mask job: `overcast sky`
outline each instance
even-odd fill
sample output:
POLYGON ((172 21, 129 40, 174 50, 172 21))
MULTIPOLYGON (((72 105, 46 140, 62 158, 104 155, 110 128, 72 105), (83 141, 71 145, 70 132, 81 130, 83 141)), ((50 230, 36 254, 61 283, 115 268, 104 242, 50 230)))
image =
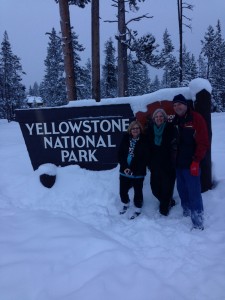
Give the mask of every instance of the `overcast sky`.
MULTIPOLYGON (((12 48, 14 54, 21 58, 21 62, 23 69, 27 74, 23 79, 23 83, 28 87, 36 82, 40 83, 44 75, 44 60, 46 57, 49 38, 45 33, 51 31, 53 27, 59 32, 60 30, 59 9, 54 0, 0 0, 0 42, 2 42, 4 30, 7 31, 12 48)), ((152 18, 133 23, 140 34, 151 33, 155 36, 158 44, 162 45, 162 37, 165 30, 167 28, 171 37, 176 50, 178 50, 178 45, 179 38, 178 33, 177 0, 145 0, 145 2, 140 4, 140 9, 134 16, 142 15, 148 13, 152 18)), ((200 52, 201 44, 200 40, 203 39, 209 25, 215 26, 220 18, 223 37, 225 38, 225 0, 187 0, 187 2, 194 5, 194 11, 187 11, 188 17, 192 18, 192 31, 184 28, 184 41, 188 50, 192 52, 197 59, 200 52)), ((87 59, 91 57, 91 34, 90 11, 91 5, 89 4, 86 9, 81 9, 75 6, 70 6, 71 24, 79 38, 79 42, 87 49, 80 55, 84 65, 87 59)), ((101 33, 100 40, 102 50, 104 44, 109 37, 114 37, 117 30, 116 24, 102 22, 105 20, 115 20, 116 13, 116 9, 111 6, 112 0, 100 0, 100 18, 101 16, 100 29, 101 33)), ((135 14, 130 13, 125 17, 129 20, 135 14)), ((152 72, 151 77, 155 76, 152 72)))

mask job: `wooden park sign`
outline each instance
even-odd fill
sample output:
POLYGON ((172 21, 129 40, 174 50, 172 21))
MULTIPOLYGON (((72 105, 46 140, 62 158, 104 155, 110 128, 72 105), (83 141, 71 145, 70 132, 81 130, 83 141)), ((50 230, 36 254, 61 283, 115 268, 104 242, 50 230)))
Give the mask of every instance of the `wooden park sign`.
POLYGON ((76 164, 87 169, 94 170, 105 170, 114 168, 117 164, 116 148, 121 137, 121 133, 125 132, 134 116, 128 103, 119 105, 105 105, 99 106, 77 107, 46 108, 40 109, 18 110, 16 114, 16 118, 20 125, 34 171, 41 165, 47 163, 51 163, 57 166, 67 166, 72 164, 76 164))

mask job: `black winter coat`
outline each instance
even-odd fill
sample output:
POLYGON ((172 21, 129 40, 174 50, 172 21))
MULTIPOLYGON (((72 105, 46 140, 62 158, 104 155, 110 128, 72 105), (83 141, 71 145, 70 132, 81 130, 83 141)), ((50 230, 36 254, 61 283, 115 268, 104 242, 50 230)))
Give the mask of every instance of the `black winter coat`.
POLYGON ((173 155, 174 139, 174 128, 172 124, 167 122, 162 135, 162 142, 160 146, 154 144, 154 124, 152 124, 148 127, 147 132, 147 141, 149 145, 149 160, 148 167, 152 170, 159 169, 164 170, 170 172, 174 167, 173 155))
POLYGON ((130 143, 131 136, 127 133, 123 136, 118 152, 118 161, 120 165, 120 173, 124 173, 124 170, 128 168, 132 171, 134 177, 135 176, 145 176, 146 174, 146 170, 148 159, 148 150, 145 137, 144 135, 140 135, 140 137, 135 146, 134 151, 134 157, 132 158, 131 165, 129 166, 127 161, 130 143))

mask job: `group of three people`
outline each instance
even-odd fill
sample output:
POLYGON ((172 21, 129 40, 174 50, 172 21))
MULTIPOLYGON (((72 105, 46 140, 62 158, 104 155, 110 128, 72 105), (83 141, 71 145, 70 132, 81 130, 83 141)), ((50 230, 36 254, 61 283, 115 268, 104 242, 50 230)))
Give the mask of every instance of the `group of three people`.
POLYGON ((201 191, 200 171, 201 173, 200 163, 204 158, 209 146, 209 140, 207 126, 203 117, 189 107, 186 98, 181 94, 174 96, 173 103, 173 107, 175 112, 175 116, 172 122, 168 122, 166 112, 162 109, 156 109, 152 116, 152 123, 144 131, 140 122, 136 120, 131 123, 121 142, 118 153, 118 158, 120 166, 120 196, 122 204, 122 210, 120 210, 120 215, 126 213, 130 205, 129 192, 130 188, 134 188, 134 203, 135 209, 134 213, 129 219, 133 219, 140 215, 143 204, 143 184, 146 173, 147 166, 151 171, 150 184, 153 195, 159 200, 159 210, 161 214, 167 216, 171 207, 175 205, 173 195, 175 180, 177 180, 177 189, 180 198, 184 216, 190 216, 193 224, 193 228, 204 230, 203 217, 204 212, 201 191))

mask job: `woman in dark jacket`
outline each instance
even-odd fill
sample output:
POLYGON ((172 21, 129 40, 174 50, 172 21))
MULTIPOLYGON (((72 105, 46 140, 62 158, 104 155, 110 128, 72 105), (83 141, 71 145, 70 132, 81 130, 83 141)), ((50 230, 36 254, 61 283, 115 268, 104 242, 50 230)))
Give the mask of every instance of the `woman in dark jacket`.
POLYGON ((146 140, 143 134, 143 130, 142 126, 139 121, 133 121, 129 126, 127 133, 124 136, 121 142, 118 153, 118 159, 120 166, 120 196, 123 207, 119 214, 123 214, 128 210, 130 201, 128 192, 133 186, 134 192, 134 200, 135 212, 129 219, 133 219, 141 214, 141 210, 143 203, 143 182, 146 174, 147 160, 147 147, 146 140))
POLYGON ((152 124, 148 127, 147 134, 149 146, 149 166, 151 173, 150 180, 150 184, 153 195, 158 199, 160 203, 159 210, 161 214, 167 216, 171 207, 175 205, 175 201, 172 199, 175 181, 175 168, 173 165, 172 159, 173 135, 173 125, 167 122, 167 117, 166 112, 162 109, 158 109, 153 113, 152 120, 152 124))

